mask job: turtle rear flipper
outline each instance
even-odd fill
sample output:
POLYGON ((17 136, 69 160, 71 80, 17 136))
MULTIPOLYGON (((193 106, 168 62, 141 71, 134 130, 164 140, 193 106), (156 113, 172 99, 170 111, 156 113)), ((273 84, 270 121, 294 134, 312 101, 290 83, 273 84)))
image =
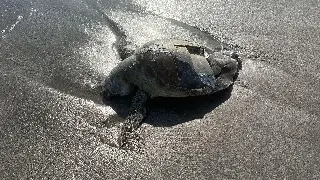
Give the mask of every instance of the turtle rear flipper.
POLYGON ((146 92, 139 90, 138 90, 135 95, 131 104, 128 117, 125 120, 125 121, 121 127, 121 130, 118 142, 120 148, 124 146, 127 142, 127 139, 130 137, 131 133, 139 127, 144 119, 146 115, 146 103, 149 98, 149 96, 146 92))

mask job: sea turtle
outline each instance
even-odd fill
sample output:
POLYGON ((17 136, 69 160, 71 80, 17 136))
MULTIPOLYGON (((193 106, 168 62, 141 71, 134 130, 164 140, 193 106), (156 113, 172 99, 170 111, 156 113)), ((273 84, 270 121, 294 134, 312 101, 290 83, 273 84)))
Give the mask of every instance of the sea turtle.
POLYGON ((104 92, 109 96, 120 96, 127 95, 138 89, 133 99, 130 109, 129 115, 126 119, 122 127, 120 138, 120 146, 125 143, 126 133, 129 133, 138 128, 140 124, 146 115, 146 109, 145 104, 148 99, 155 97, 180 97, 208 95, 224 89, 232 85, 237 75, 239 68, 239 61, 236 53, 229 51, 224 51, 212 49, 199 45, 193 42, 182 40, 167 39, 165 40, 155 40, 144 45, 135 51, 135 53, 122 61, 111 71, 104 84, 104 92))

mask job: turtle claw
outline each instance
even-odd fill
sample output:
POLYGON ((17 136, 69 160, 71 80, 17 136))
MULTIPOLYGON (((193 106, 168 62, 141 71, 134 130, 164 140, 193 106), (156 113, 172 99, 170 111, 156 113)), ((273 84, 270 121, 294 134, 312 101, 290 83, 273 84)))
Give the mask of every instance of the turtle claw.
POLYGON ((119 148, 121 148, 128 142, 126 141, 130 138, 130 134, 134 131, 133 130, 132 126, 130 122, 127 121, 122 124, 121 124, 120 128, 120 132, 119 136, 118 141, 119 148))
POLYGON ((120 149, 123 148, 126 143, 126 142, 128 138, 128 136, 130 132, 126 131, 123 124, 122 124, 120 128, 121 128, 119 137, 118 138, 118 145, 120 149))
POLYGON ((124 147, 128 142, 128 139, 132 139, 132 137, 134 137, 135 130, 138 129, 141 124, 141 122, 144 118, 145 116, 139 113, 133 113, 135 114, 131 114, 128 118, 127 116, 126 121, 122 124, 121 125, 120 130, 120 134, 118 139, 118 143, 119 147, 120 148, 124 147))
POLYGON ((119 135, 117 143, 118 143, 118 147, 119 149, 128 150, 140 151, 142 146, 141 137, 137 131, 135 130, 131 131, 127 129, 124 124, 122 124, 121 129, 120 135, 119 135))

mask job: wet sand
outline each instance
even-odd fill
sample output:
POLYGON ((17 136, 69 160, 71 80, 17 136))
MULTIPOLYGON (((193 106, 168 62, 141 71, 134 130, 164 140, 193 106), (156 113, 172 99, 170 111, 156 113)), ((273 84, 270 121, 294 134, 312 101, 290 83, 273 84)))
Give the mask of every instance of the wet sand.
POLYGON ((320 179, 320 163, 320 110, 320 63, 319 59, 320 51, 320 2, 311 0, 285 2, 273 1, 266 2, 246 1, 222 2, 218 1, 186 1, 180 4, 176 1, 148 1, 144 0, 98 1, 21 1, 3 1, 0 6, 0 154, 0 179, 196 179, 320 179), (124 121, 129 100, 124 98, 106 104, 100 92, 100 85, 113 67, 128 53, 148 41, 163 38, 175 38, 191 40, 214 47, 218 45, 216 39, 232 45, 239 53, 242 59, 242 69, 233 88, 210 97, 179 99, 156 99, 148 103, 149 115, 139 130, 141 146, 139 150, 120 150, 112 145, 112 136, 116 136, 117 124, 124 121))

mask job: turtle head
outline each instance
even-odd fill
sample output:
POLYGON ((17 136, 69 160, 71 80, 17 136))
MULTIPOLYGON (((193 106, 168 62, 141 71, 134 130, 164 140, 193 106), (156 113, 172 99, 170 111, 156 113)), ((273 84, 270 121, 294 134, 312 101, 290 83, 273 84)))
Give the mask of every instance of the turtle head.
POLYGON ((220 52, 214 52, 210 54, 207 56, 207 60, 211 68, 216 79, 216 82, 215 91, 218 91, 226 88, 232 84, 236 79, 237 78, 239 69, 240 69, 241 63, 238 56, 236 52, 230 51, 224 51, 220 52))
POLYGON ((108 77, 107 77, 103 86, 103 91, 107 97, 114 96, 124 96, 129 94, 133 92, 133 86, 128 83, 119 75, 112 75, 108 77))

